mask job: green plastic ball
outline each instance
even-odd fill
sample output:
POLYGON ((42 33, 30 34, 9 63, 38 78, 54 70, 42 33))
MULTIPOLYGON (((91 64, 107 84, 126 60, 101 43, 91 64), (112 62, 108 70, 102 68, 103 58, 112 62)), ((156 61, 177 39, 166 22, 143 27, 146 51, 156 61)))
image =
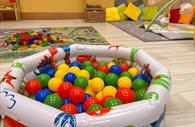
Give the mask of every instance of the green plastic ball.
POLYGON ((90 77, 93 77, 95 72, 95 68, 94 70, 93 66, 85 66, 84 69, 90 73, 90 77))
POLYGON ((58 96, 58 95, 54 93, 55 94, 52 94, 46 97, 44 101, 44 103, 48 105, 56 108, 60 108, 62 102, 62 98, 61 100, 60 96, 58 96))
POLYGON ((98 67, 102 65, 107 65, 107 62, 103 61, 100 61, 97 66, 98 67))
POLYGON ((95 104, 91 105, 88 109, 87 112, 99 110, 103 108, 101 105, 97 104, 95 104))
POLYGON ((127 72, 123 72, 121 75, 121 77, 125 76, 130 78, 131 80, 132 78, 132 76, 129 72, 125 71, 127 72))
POLYGON ((50 76, 47 74, 41 74, 39 75, 38 75, 37 79, 41 84, 43 89, 44 88, 48 86, 49 79, 50 81, 50 76))
POLYGON ((147 83, 142 79, 136 79, 135 81, 134 79, 132 86, 133 90, 138 91, 136 90, 147 88, 147 83))
POLYGON ((83 77, 79 77, 75 79, 77 80, 74 81, 74 86, 79 87, 83 89, 86 89, 88 85, 88 81, 87 78, 83 77))
POLYGON ((117 75, 113 73, 110 73, 106 75, 105 78, 105 82, 108 86, 109 85, 116 87, 117 85, 118 80, 118 76, 117 75))
POLYGON ((94 77, 98 77, 102 79, 103 81, 105 78, 106 74, 104 72, 100 71, 95 71, 94 77))
POLYGON ((83 64, 83 68, 85 68, 87 66, 93 66, 93 63, 91 61, 87 60, 88 61, 83 62, 82 66, 83 64))
POLYGON ((107 100, 104 105, 105 108, 110 107, 116 106, 122 104, 122 102, 117 98, 111 98, 107 100))
POLYGON ((30 96, 31 99, 35 100, 35 95, 31 95, 33 96, 30 96))
POLYGON ((142 89, 141 89, 135 92, 135 101, 138 101, 143 100, 146 93, 146 90, 142 89))

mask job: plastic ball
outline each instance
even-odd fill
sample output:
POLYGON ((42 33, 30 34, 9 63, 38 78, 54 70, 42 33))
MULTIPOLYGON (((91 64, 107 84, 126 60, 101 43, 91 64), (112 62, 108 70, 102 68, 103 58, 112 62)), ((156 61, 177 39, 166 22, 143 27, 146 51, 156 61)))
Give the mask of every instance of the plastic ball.
MULTIPOLYGON (((95 93, 90 86, 90 83, 86 89, 85 88, 85 93, 89 94, 94 97, 95 95, 95 93)), ((89 83, 89 82, 88 81, 88 83, 89 83)))
POLYGON ((75 79, 77 80, 74 81, 74 86, 79 87, 83 89, 86 89, 88 85, 88 81, 87 78, 83 77, 79 77, 75 79))
POLYGON ((77 114, 78 112, 78 110, 76 106, 72 104, 67 104, 63 105, 60 109, 61 110, 68 114, 77 114))
POLYGON ((77 78, 75 74, 73 73, 68 73, 64 76, 64 80, 65 82, 69 82, 73 84, 74 84, 75 79, 77 78))
POLYGON ((105 78, 106 74, 104 72, 100 71, 95 71, 94 77, 98 77, 102 79, 103 81, 105 78))
POLYGON ((42 87, 41 83, 37 80, 33 79, 34 80, 29 80, 26 85, 25 88, 25 89, 29 95, 35 95, 38 91, 42 89, 42 87))
POLYGON ((111 66, 116 64, 113 62, 109 62, 107 66, 108 66, 109 70, 111 66))
POLYGON ((107 108, 107 107, 111 107, 119 105, 123 104, 122 103, 118 98, 111 98, 109 99, 105 102, 105 103, 104 107, 107 108))
POLYGON ((140 74, 136 75, 133 79, 133 81, 137 79, 142 79, 146 82, 150 82, 147 77, 143 74, 140 74))
POLYGON ((78 113, 81 113, 85 111, 83 105, 81 104, 76 104, 77 110, 78 108, 78 113))
POLYGON ((142 89, 141 89, 135 92, 135 101, 138 101, 143 100, 146 93, 146 90, 142 89))
POLYGON ((125 73, 124 71, 121 75, 121 77, 125 77, 124 76, 131 78, 129 79, 132 79, 132 75, 127 71, 125 73))
POLYGON ((120 75, 122 72, 122 70, 120 66, 118 65, 114 65, 110 67, 110 71, 111 73, 115 73, 116 75, 120 75))
POLYGON ((73 85, 69 82, 64 82, 58 87, 58 91, 57 92, 59 96, 63 99, 67 97, 68 97, 70 91, 73 87, 73 85))
POLYGON ((90 88, 95 92, 97 92, 101 91, 104 87, 104 81, 100 78, 93 78, 90 83, 90 88))
POLYGON ((91 95, 87 93, 86 92, 84 101, 88 99, 90 96, 91 98, 91 95))
POLYGON ((81 69, 82 67, 81 63, 76 61, 75 61, 71 63, 70 66, 71 67, 75 66, 81 69))
POLYGON ((121 100, 124 104, 127 103, 133 102, 134 100, 134 94, 135 94, 133 90, 126 88, 121 88, 117 90, 116 97, 121 100))
POLYGON ((55 78, 51 78, 48 83, 48 87, 51 91, 56 92, 57 91, 59 86, 61 85, 63 81, 59 78, 53 77, 55 78))
POLYGON ((70 98, 65 98, 62 100, 62 104, 61 105, 63 106, 65 104, 71 103, 69 99, 70 98))
POLYGON ((56 108, 60 108, 62 101, 62 99, 60 98, 61 97, 56 94, 51 94, 49 95, 45 98, 44 103, 51 106, 56 108))
POLYGON ((69 73, 74 73, 77 77, 80 71, 80 69, 78 67, 74 66, 72 68, 71 66, 68 70, 69 73))
POLYGON ((105 96, 105 98, 104 96, 100 102, 100 105, 104 106, 106 101, 111 98, 113 98, 113 96, 105 96))
POLYGON ((79 75, 78 73, 78 77, 85 77, 88 81, 90 77, 90 73, 88 71, 84 70, 80 70, 79 75))
POLYGON ((107 66, 107 62, 103 61, 100 61, 97 66, 97 67, 101 67, 99 66, 103 65, 107 66))
POLYGON ((48 95, 52 94, 52 93, 49 89, 45 88, 47 89, 43 89, 38 92, 35 96, 35 100, 40 101, 38 102, 43 102, 48 95))
POLYGON ((105 83, 108 85, 115 86, 113 87, 117 86, 118 78, 118 76, 117 75, 113 73, 110 73, 106 75, 105 78, 105 83))
POLYGON ((94 104, 99 104, 99 101, 94 97, 90 97, 85 101, 83 106, 84 106, 85 111, 87 111, 90 106, 94 104))
POLYGON ((85 66, 85 68, 84 69, 89 72, 91 78, 92 77, 93 77, 95 73, 95 69, 91 66, 85 66))
POLYGON ((134 67, 130 68, 128 71, 132 76, 133 77, 134 77, 141 72, 136 68, 134 67))
POLYGON ((83 65, 84 69, 86 66, 93 66, 93 63, 91 61, 87 60, 88 61, 84 61, 82 65, 83 65))
POLYGON ((85 95, 85 93, 83 89, 78 87, 75 87, 71 89, 69 93, 69 97, 70 101, 74 104, 78 104, 84 101, 85 95))
POLYGON ((88 109, 87 112, 99 110, 103 108, 101 105, 97 104, 95 104, 91 105, 88 109))
POLYGON ((103 98, 103 92, 101 91, 96 94, 96 97, 100 102, 103 98))
POLYGON ((103 97, 107 96, 111 96, 115 97, 117 91, 115 87, 111 86, 106 86, 105 88, 104 86, 103 93, 103 97))
POLYGON ((140 79, 136 79, 135 81, 134 79, 132 86, 133 90, 138 91, 136 90, 147 88, 147 84, 144 80, 140 79))
POLYGON ((62 70, 58 70, 57 72, 56 70, 55 77, 58 78, 63 79, 66 73, 66 72, 62 70))
POLYGON ((128 71, 129 69, 129 67, 127 63, 120 63, 118 64, 122 70, 122 72, 128 71))
POLYGON ((50 76, 47 74, 41 74, 39 75, 38 75, 37 79, 41 84, 43 89, 44 88, 48 86, 49 79, 50 81, 50 76))
POLYGON ((54 78, 54 76, 56 72, 54 69, 47 69, 45 73, 49 75, 51 79, 53 76, 54 78))
POLYGON ((131 88, 132 84, 131 78, 130 80, 128 77, 120 77, 118 81, 118 84, 119 88, 125 87, 126 88, 131 88))
POLYGON ((60 64, 57 69, 57 70, 68 71, 69 67, 67 64, 60 64))
POLYGON ((109 73, 109 69, 108 66, 104 65, 100 65, 97 69, 99 71, 101 71, 107 74, 109 73))

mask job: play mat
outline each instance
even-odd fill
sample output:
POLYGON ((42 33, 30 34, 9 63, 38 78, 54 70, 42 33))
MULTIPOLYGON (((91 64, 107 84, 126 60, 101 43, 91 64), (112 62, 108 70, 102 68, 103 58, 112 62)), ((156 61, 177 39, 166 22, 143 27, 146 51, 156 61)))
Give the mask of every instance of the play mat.
MULTIPOLYGON (((193 39, 193 35, 195 31, 195 27, 193 25, 187 24, 182 24, 170 23, 167 27, 163 28, 160 26, 156 24, 153 24, 151 28, 149 29, 153 32, 157 34, 159 34, 171 40, 184 39, 193 39)), ((145 27, 145 29, 148 25, 148 23, 147 22, 144 23, 145 27)))
POLYGON ((56 47, 62 45, 67 45, 76 43, 81 44, 88 44, 105 45, 110 44, 92 27, 55 27, 51 28, 29 28, 9 29, 0 29, 0 63, 5 62, 10 62, 16 59, 17 58, 19 58, 31 55, 49 48, 52 47, 56 47), (41 44, 36 44, 40 41, 41 39, 41 44), (20 43, 23 42, 22 44, 20 43))

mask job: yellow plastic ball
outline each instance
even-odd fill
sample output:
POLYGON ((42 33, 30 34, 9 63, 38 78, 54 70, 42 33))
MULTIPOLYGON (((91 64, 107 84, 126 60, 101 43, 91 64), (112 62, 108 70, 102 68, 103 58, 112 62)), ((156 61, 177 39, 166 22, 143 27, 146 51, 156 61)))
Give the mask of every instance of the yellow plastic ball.
POLYGON ((78 77, 84 77, 88 79, 86 80, 89 80, 90 76, 89 72, 85 70, 80 70, 79 74, 78 72, 78 77))
POLYGON ((58 70, 57 72, 56 70, 55 77, 57 78, 64 79, 64 77, 67 72, 62 70, 58 70))
POLYGON ((94 97, 95 96, 95 92, 91 89, 89 85, 88 86, 85 90, 85 93, 87 93, 94 97))
POLYGON ((96 94, 96 98, 100 101, 103 99, 103 91, 101 91, 96 94))
POLYGON ((59 86, 63 83, 63 82, 64 81, 59 78, 53 77, 55 78, 51 78, 48 83, 48 87, 51 91, 56 92, 57 91, 59 86))
POLYGON ((115 87, 111 86, 106 86, 105 88, 104 86, 103 93, 103 97, 107 96, 111 96, 115 97, 117 91, 115 87))
POLYGON ((58 70, 68 71, 69 67, 67 64, 60 64, 57 69, 58 70))
POLYGON ((109 67, 107 68, 109 68, 114 65, 116 64, 113 62, 109 62, 107 66, 109 67))
POLYGON ((127 71, 134 77, 140 73, 140 70, 134 67, 131 68, 127 71))
POLYGON ((118 84, 119 88, 125 87, 126 88, 131 88, 132 84, 132 82, 130 78, 126 77, 120 77, 118 81, 118 84))
POLYGON ((95 92, 97 92, 101 91, 104 87, 104 81, 100 78, 93 78, 90 83, 90 85, 91 89, 95 92))
POLYGON ((31 47, 32 48, 36 48, 38 46, 36 44, 32 44, 31 47))
POLYGON ((74 73, 77 77, 79 75, 80 69, 78 67, 74 66, 72 68, 71 66, 68 70, 68 72, 74 73))

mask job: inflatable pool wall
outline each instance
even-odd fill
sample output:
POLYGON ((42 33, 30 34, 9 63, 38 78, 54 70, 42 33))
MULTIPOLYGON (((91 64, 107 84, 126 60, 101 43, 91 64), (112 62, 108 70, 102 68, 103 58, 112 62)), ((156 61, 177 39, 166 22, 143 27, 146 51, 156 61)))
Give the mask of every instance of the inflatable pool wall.
POLYGON ((0 83, 0 101, 1 99, 0 108, 0 112, 2 117, 5 124, 14 127, 23 127, 27 126, 34 127, 158 127, 162 126, 165 112, 165 108, 169 94, 170 87, 171 81, 170 74, 167 68, 162 65, 149 55, 141 49, 116 46, 88 45, 84 45, 74 44, 74 45, 58 47, 59 48, 52 48, 25 58, 20 59, 13 62, 13 63, 5 75, 1 78, 0 83), (149 87, 145 96, 145 100, 113 107, 114 108, 105 108, 101 110, 73 115, 67 114, 66 113, 54 108, 33 100, 16 92, 18 92, 20 85, 29 80, 35 78, 37 73, 39 73, 44 67, 43 65, 41 69, 40 63, 45 60, 49 60, 47 64, 51 64, 56 66, 63 62, 68 63, 73 60, 79 55, 89 55, 96 56, 96 59, 101 60, 107 61, 117 57, 128 60, 131 64, 140 68, 144 71, 151 75, 152 79, 151 83, 149 87))

